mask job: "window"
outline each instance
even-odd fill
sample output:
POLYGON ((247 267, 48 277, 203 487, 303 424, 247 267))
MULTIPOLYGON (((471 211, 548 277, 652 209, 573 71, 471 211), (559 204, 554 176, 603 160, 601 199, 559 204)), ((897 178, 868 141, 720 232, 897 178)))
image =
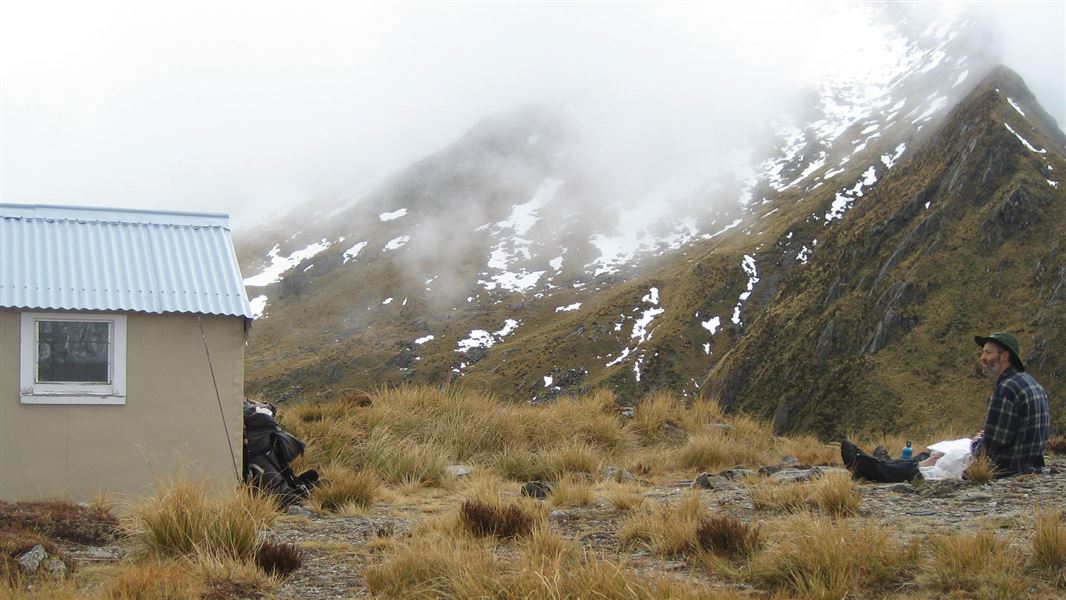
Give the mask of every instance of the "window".
POLYGON ((125 404, 126 315, 43 313, 21 313, 20 379, 21 401, 28 404, 125 404))

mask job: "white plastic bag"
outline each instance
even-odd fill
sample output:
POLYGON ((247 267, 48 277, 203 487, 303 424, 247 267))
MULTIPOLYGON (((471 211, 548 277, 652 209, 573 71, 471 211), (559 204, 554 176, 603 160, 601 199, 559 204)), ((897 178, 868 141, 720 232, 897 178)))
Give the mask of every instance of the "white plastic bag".
POLYGON ((967 438, 939 442, 928 447, 930 451, 944 453, 934 466, 918 468, 924 478, 936 480, 943 479, 961 479, 972 457, 970 449, 972 440, 967 438))

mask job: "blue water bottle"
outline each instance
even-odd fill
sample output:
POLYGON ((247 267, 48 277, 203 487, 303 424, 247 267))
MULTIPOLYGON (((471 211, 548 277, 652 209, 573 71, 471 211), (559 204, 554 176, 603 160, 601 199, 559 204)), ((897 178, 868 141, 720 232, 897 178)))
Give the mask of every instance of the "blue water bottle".
POLYGON ((905 445, 901 453, 901 460, 909 460, 912 458, 913 450, 911 441, 906 441, 905 445))

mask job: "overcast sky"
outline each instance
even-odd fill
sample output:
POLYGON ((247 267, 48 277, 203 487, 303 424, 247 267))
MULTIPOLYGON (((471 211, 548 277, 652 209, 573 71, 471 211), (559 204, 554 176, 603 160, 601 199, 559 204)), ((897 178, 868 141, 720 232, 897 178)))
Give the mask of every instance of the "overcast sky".
MULTIPOLYGON (((413 160, 449 144, 482 117, 533 102, 566 102, 598 96, 589 114, 610 128, 626 121, 633 129, 709 138, 727 115, 735 128, 758 122, 842 57, 850 55, 864 37, 858 26, 864 7, 837 3, 651 4, 562 3, 490 4, 225 1, 127 2, 0 0, 0 201, 135 207, 232 213, 235 228, 249 227, 262 215, 305 202, 348 197, 413 160), (718 113, 718 121, 698 117, 718 113)), ((1062 127, 1066 120, 1066 2, 985 3, 975 6, 995 35, 1004 63, 1018 71, 1062 127)))

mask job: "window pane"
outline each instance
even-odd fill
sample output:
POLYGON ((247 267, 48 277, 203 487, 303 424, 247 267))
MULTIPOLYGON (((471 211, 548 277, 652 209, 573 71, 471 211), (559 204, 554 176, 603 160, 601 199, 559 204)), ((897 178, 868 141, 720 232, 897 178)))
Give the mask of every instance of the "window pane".
POLYGON ((108 359, 109 355, 110 323, 106 322, 74 321, 37 321, 38 361, 37 382, 90 382, 109 383, 108 359))

